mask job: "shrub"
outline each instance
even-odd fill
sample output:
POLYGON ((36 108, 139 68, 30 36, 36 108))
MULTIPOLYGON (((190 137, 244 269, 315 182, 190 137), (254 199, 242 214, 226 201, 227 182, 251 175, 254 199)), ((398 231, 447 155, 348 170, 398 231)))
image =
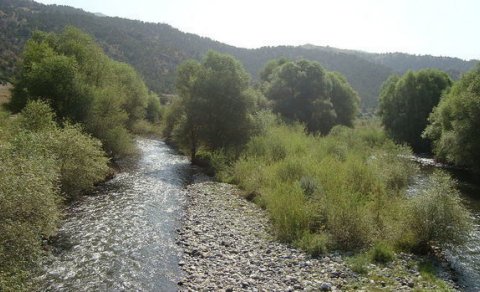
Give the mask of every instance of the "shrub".
POLYGON ((100 141, 84 133, 80 127, 75 125, 66 124, 61 130, 57 131, 50 141, 46 142, 50 148, 50 150, 60 166, 60 180, 62 193, 68 198, 73 198, 86 191, 90 190, 94 184, 104 179, 109 172, 108 161, 109 161, 104 152, 100 141))
POLYGON ((309 216, 305 203, 303 193, 299 185, 291 185, 284 183, 279 183, 275 188, 263 194, 262 198, 266 201, 266 206, 272 219, 275 232, 280 241, 287 242, 292 242, 296 239, 308 228, 309 216))
POLYGON ((102 145, 100 141, 83 132, 82 127, 66 123, 62 129, 56 126, 52 119, 54 115, 46 103, 36 101, 28 103, 22 112, 19 118, 20 126, 22 135, 17 135, 12 142, 12 150, 18 155, 28 156, 34 153, 53 159, 56 163, 60 176, 60 185, 62 193, 68 198, 74 198, 82 192, 86 191, 92 188, 94 184, 104 179, 109 172, 108 159, 102 149, 102 145), (27 131, 22 129, 26 127, 27 131))
POLYGON ((294 241, 294 245, 300 248, 308 253, 314 257, 324 254, 327 252, 329 244, 330 244, 330 240, 327 234, 321 233, 320 234, 316 233, 305 232, 304 234, 300 236, 297 240, 294 241))
POLYGON ((370 263, 368 255, 366 253, 362 253, 352 257, 348 261, 353 272, 364 275, 368 274, 368 266, 370 263))
POLYGON ((43 101, 38 100, 29 102, 26 106, 22 111, 22 114, 19 119, 20 127, 25 130, 32 131, 39 131, 50 130, 56 127, 55 118, 55 114, 47 103, 43 101))
POLYGON ((462 204, 459 194, 455 187, 455 183, 449 176, 442 172, 435 172, 430 179, 428 186, 421 194, 411 199, 409 207, 408 228, 412 232, 416 247, 422 250, 427 249, 432 243, 437 244, 462 243, 467 237, 472 227, 472 222, 468 211, 462 204))
MULTIPOLYGON (((454 229, 467 230, 467 214, 454 196, 424 195, 411 199, 405 194, 406 188, 417 169, 407 157, 412 154, 408 148, 396 145, 390 140, 378 134, 378 125, 363 124, 359 129, 335 127, 329 135, 323 137, 309 136, 298 125, 290 126, 279 124, 271 128, 263 135, 254 137, 247 145, 240 158, 231 165, 222 163, 214 167, 227 170, 228 176, 249 194, 254 194, 255 202, 268 211, 278 238, 282 241, 295 244, 312 253, 318 253, 328 237, 328 247, 346 250, 362 250, 374 245, 372 252, 376 261, 389 261, 393 252, 391 247, 410 249, 418 244, 417 236, 422 242, 429 243, 432 239, 453 242, 447 235, 440 237, 438 232, 426 239, 421 239, 431 233, 427 230, 434 228, 432 219, 417 223, 429 216, 423 211, 426 205, 443 211, 434 211, 437 226, 448 229, 443 232, 458 237, 465 232, 454 229)), ((446 193, 455 192, 453 186, 437 184, 446 193)))
POLYGON ((371 260, 378 263, 387 263, 391 261, 395 258, 395 253, 392 247, 388 244, 384 242, 378 242, 371 248, 370 253, 371 260))
POLYGON ((54 160, 33 152, 26 156, 20 155, 14 155, 11 151, 0 148, 0 195, 0 290, 11 291, 22 289, 27 289, 25 285, 28 275, 26 271, 32 267, 41 251, 41 238, 52 235, 56 228, 60 215, 58 189, 57 185, 58 177, 58 169, 54 160))

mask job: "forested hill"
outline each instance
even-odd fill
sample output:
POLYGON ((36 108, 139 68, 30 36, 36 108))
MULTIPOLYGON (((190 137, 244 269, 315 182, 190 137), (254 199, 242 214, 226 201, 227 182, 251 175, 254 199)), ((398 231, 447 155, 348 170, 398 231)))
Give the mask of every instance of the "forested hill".
POLYGON ((474 63, 455 58, 424 56, 416 56, 404 54, 373 54, 357 51, 343 50, 327 47, 305 46, 298 47, 286 46, 251 49, 238 48, 192 34, 182 32, 166 24, 156 24, 113 17, 106 17, 65 6, 45 5, 26 0, 0 0, 0 80, 7 80, 11 78, 17 61, 24 44, 34 29, 59 32, 66 25, 74 25, 94 36, 109 56, 132 65, 142 74, 148 86, 157 93, 171 93, 174 89, 174 75, 177 65, 189 58, 199 59, 209 50, 214 50, 232 55, 239 59, 254 77, 268 60, 280 57, 285 57, 293 59, 304 58, 319 61, 326 69, 341 72, 358 92, 362 98, 362 104, 364 108, 376 106, 379 87, 389 75, 396 72, 402 73, 406 70, 434 67, 444 70, 456 77, 472 67, 474 63))

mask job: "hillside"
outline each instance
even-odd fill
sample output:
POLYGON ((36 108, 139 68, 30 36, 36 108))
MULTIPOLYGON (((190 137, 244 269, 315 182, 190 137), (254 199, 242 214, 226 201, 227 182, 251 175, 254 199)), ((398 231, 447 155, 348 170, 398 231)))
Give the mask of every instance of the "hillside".
POLYGON ((410 68, 414 70, 429 67, 435 67, 446 71, 455 78, 473 66, 475 61, 469 62, 455 58, 424 56, 416 56, 404 54, 376 54, 325 47, 309 46, 294 47, 290 46, 268 47, 257 49, 248 49, 238 48, 196 35, 182 32, 166 24, 157 24, 112 17, 107 17, 66 6, 46 5, 27 0, 1 0, 0 5, 0 79, 4 81, 11 79, 25 41, 30 37, 33 30, 59 31, 66 25, 74 25, 94 36, 110 57, 133 65, 143 76, 150 89, 158 93, 172 93, 174 89, 174 81, 176 66, 183 61, 190 58, 200 59, 208 50, 215 50, 233 55, 241 61, 255 79, 263 66, 271 58, 285 57, 293 59, 304 58, 319 61, 326 69, 340 72, 345 75, 352 85, 361 95, 363 108, 375 108, 379 88, 383 82, 392 73, 402 73, 410 68))

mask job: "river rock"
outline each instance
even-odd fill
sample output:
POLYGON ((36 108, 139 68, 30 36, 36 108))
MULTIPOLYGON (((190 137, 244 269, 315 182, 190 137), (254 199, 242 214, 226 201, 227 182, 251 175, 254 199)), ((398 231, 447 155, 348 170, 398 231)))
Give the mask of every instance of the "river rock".
MULTIPOLYGON (((177 289, 181 291, 300 291, 305 290, 312 291, 353 290, 359 288, 365 290, 382 288, 388 290, 411 290, 414 276, 403 285, 392 276, 388 282, 370 283, 369 277, 352 272, 341 253, 335 252, 317 258, 313 258, 301 251, 276 241, 271 231, 272 225, 266 212, 253 203, 246 200, 234 186, 202 179, 200 183, 194 183, 187 187, 187 206, 184 213, 183 226, 178 233, 179 238, 177 241, 184 251, 181 261, 181 267, 186 275, 177 289)), ((389 267, 379 267, 372 265, 368 270, 377 271, 379 275, 395 275, 389 267)), ((403 260, 412 258, 404 256, 403 260)))

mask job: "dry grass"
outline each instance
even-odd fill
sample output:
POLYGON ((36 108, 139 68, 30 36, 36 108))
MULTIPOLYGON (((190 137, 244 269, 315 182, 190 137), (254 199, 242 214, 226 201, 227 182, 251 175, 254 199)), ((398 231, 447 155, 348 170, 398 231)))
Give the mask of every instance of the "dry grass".
POLYGON ((4 104, 10 101, 11 94, 10 90, 12 86, 9 84, 3 85, 5 84, 0 84, 0 105, 4 104))

